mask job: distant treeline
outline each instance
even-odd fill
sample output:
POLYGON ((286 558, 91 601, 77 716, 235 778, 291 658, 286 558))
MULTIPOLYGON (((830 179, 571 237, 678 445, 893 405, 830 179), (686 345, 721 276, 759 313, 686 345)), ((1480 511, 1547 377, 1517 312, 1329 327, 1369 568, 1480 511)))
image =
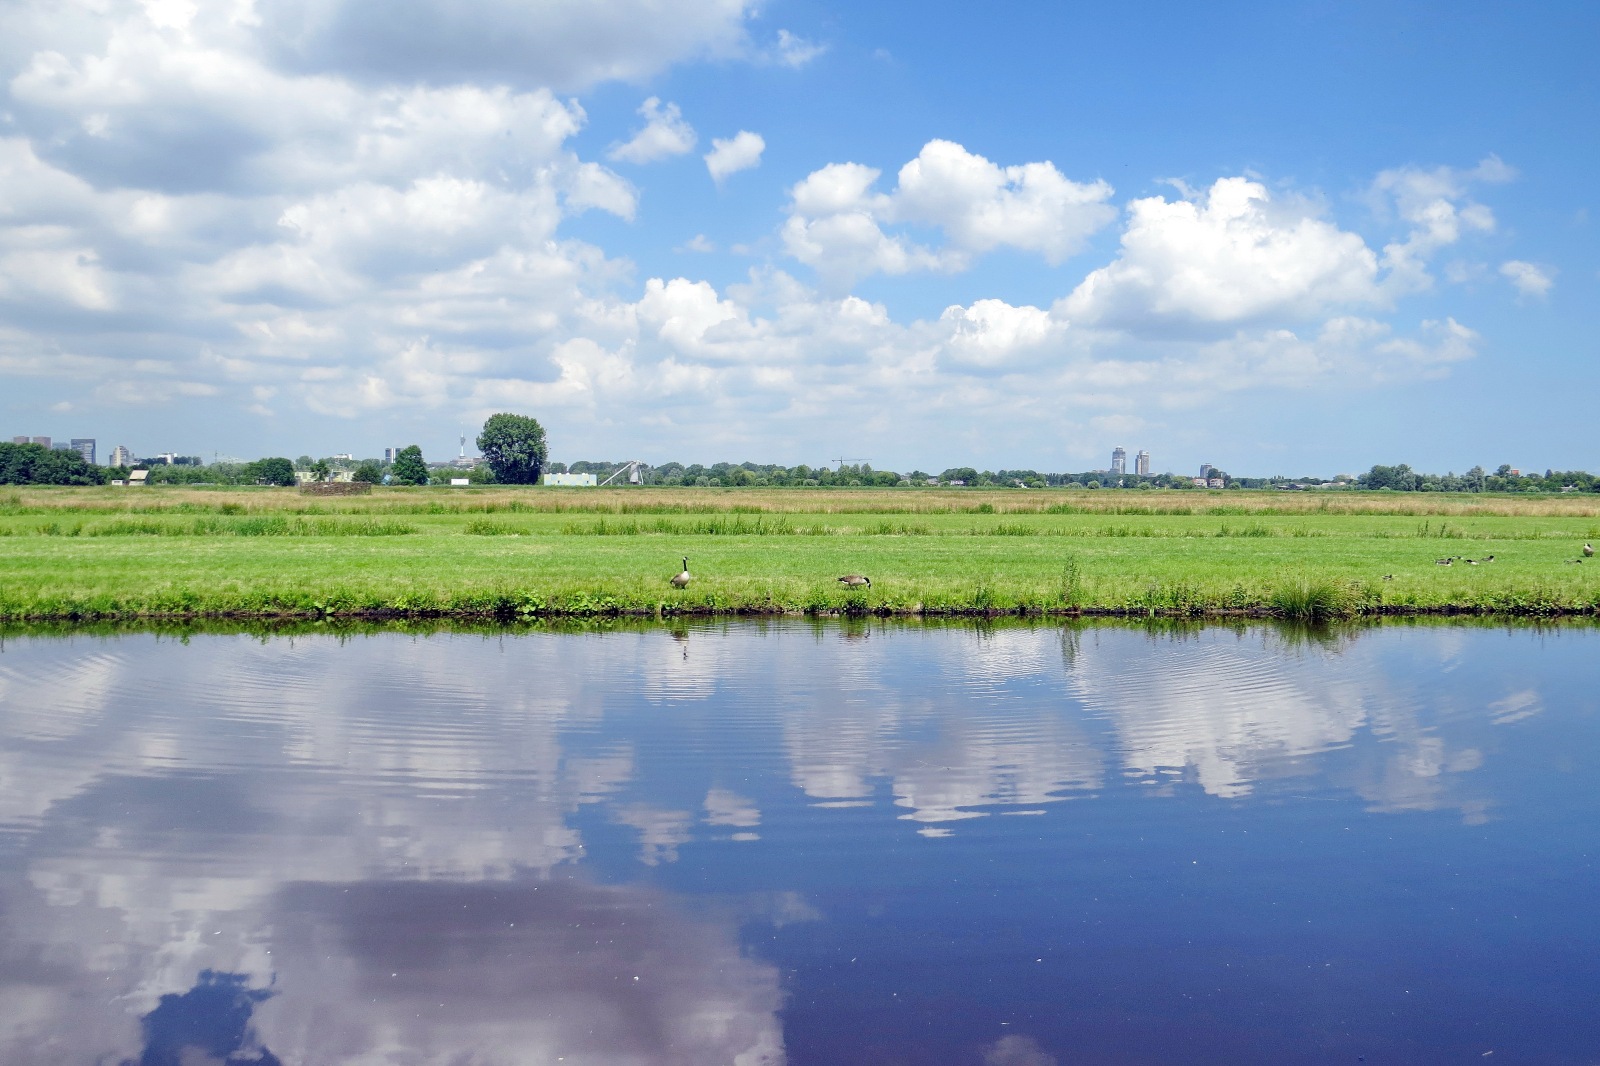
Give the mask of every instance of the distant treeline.
MULTIPOLYGON (((294 485, 296 470, 308 471, 319 480, 341 475, 370 482, 441 483, 464 477, 475 484, 494 483, 488 467, 425 469, 418 454, 415 475, 397 476, 393 465, 372 460, 266 458, 247 463, 227 462, 204 464, 194 458, 173 464, 139 463, 132 467, 100 467, 89 464, 75 451, 51 450, 39 445, 0 443, 0 485, 94 485, 127 478, 131 469, 148 469, 148 484, 294 485)), ((724 462, 708 465, 671 462, 638 468, 641 483, 653 486, 774 486, 867 487, 961 485, 977 487, 1195 489, 1194 477, 1170 473, 1154 475, 1114 474, 1100 470, 1064 474, 1028 469, 977 470, 971 467, 948 468, 937 474, 916 470, 905 472, 877 469, 866 463, 816 467, 724 462)), ((1212 468, 1208 475, 1231 489, 1355 488, 1407 492, 1600 492, 1600 476, 1581 471, 1518 472, 1504 464, 1492 473, 1476 466, 1462 474, 1426 474, 1404 465, 1376 465, 1360 477, 1326 480, 1316 477, 1236 478, 1212 468)), ((626 462, 582 461, 549 464, 546 473, 593 473, 600 482, 626 469, 626 462)), ((627 483, 625 473, 615 483, 627 483)))
POLYGON ((148 469, 148 483, 195 484, 291 485, 295 483, 294 468, 290 460, 283 458, 267 458, 248 463, 220 463, 207 466, 190 463, 139 465, 128 467, 102 467, 87 463, 78 452, 51 449, 35 444, 0 443, 0 485, 101 485, 113 480, 125 480, 133 469, 148 469))
POLYGON ((1405 464, 1394 466, 1375 465, 1356 480, 1363 489, 1409 492, 1531 492, 1546 493, 1577 492, 1600 492, 1600 476, 1581 471, 1545 471, 1541 474, 1532 472, 1526 474, 1513 470, 1508 464, 1499 466, 1492 474, 1478 465, 1462 474, 1448 473, 1443 475, 1418 473, 1405 464))
POLYGON ((105 483, 107 476, 104 469, 90 464, 76 451, 55 450, 36 444, 0 443, 0 484, 13 485, 47 484, 64 485, 93 485, 105 483))
MULTIPOLYGON (((647 485, 740 486, 879 486, 943 484, 988 487, 1061 487, 1194 488, 1192 477, 1170 474, 1141 476, 1094 471, 1074 473, 1047 473, 1029 469, 978 470, 971 467, 949 468, 937 474, 919 470, 905 472, 877 469, 866 463, 842 465, 838 468, 726 462, 707 465, 671 462, 639 469, 642 483, 647 485)), ((554 463, 548 468, 551 473, 591 473, 602 481, 626 467, 626 463, 603 461, 581 461, 570 464, 554 463)), ((1267 484, 1273 479, 1234 479, 1217 469, 1210 475, 1244 488, 1267 484)))

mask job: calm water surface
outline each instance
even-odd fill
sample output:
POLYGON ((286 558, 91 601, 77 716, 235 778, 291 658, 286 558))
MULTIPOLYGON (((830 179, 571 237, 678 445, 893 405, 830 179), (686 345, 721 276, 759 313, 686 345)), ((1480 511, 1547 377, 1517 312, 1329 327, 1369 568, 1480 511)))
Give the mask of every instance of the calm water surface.
POLYGON ((511 1066, 515 1064, 958 1064, 1010 1066, 1146 1063, 1594 1063, 1600 1060, 1600 630, 1395 627, 1315 639, 1265 628, 1162 634, 1130 629, 848 627, 777 624, 572 634, 319 637, 9 638, 0 649, 0 1064, 511 1066))

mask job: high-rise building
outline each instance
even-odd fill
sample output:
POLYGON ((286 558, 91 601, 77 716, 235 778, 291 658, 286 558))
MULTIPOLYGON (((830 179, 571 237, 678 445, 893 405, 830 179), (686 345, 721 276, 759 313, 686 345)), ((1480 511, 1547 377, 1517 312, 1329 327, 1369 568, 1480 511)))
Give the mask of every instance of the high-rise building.
POLYGON ((132 465, 134 457, 130 450, 126 446, 118 445, 111 451, 109 465, 115 467, 123 467, 132 465))
POLYGON ((42 446, 48 449, 53 445, 50 436, 35 436, 31 438, 30 443, 42 446))
POLYGON ((67 452, 76 451, 69 442, 63 441, 56 441, 50 446, 52 451, 67 452))
POLYGON ((89 465, 96 465, 96 439, 90 438, 72 438, 71 443, 72 449, 78 452, 89 465))
POLYGON ((1140 476, 1149 476, 1151 472, 1150 465, 1150 455, 1148 451, 1144 450, 1140 450, 1136 455, 1136 474, 1140 476))
POLYGON ((20 436, 15 436, 11 439, 13 444, 26 444, 30 443, 30 438, 25 435, 20 436))
POLYGON ((1117 475, 1124 475, 1126 472, 1126 450, 1120 446, 1113 449, 1110 473, 1117 475))

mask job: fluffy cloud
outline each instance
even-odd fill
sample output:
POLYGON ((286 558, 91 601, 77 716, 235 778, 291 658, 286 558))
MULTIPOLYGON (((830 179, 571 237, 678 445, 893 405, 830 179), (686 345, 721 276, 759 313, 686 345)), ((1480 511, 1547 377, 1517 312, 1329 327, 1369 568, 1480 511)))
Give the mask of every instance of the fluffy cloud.
POLYGON ((1039 349, 1064 329, 1064 324, 1052 318, 1048 312, 1035 307, 1015 307, 998 300, 977 300, 969 307, 954 306, 946 309, 940 322, 950 327, 951 332, 947 345, 947 357, 957 365, 966 364, 982 367, 991 367, 1008 363, 1019 353, 1039 349))
POLYGON ((1231 323, 1283 316, 1304 319, 1331 307, 1378 302, 1377 259, 1361 238, 1311 214, 1306 204, 1276 205, 1263 184, 1242 178, 1224 178, 1195 199, 1146 198, 1132 201, 1117 260, 1090 273, 1063 303, 1062 312, 1075 323, 1141 329, 1156 323, 1231 323))
POLYGON ((1398 292, 1424 291, 1434 283, 1426 268, 1427 258, 1441 248, 1457 243, 1467 232, 1491 232, 1496 225, 1492 210, 1468 197, 1469 188, 1476 184, 1509 182, 1516 177, 1516 171, 1492 154, 1471 170, 1448 167, 1427 169, 1412 167, 1395 168, 1379 173, 1368 196, 1381 215, 1391 212, 1411 228, 1407 236, 1384 246, 1383 263, 1389 274, 1387 287, 1398 292))
POLYGON ((855 163, 832 164, 810 174, 791 190, 790 216, 782 230, 786 251, 830 281, 846 283, 868 274, 965 269, 973 256, 1004 246, 1037 253, 1054 265, 1081 249, 1086 239, 1116 216, 1108 202, 1113 190, 1106 182, 1076 183, 1067 179, 1048 161, 1003 168, 949 141, 934 140, 900 170, 896 189, 887 194, 873 191, 881 171, 855 163), (950 243, 943 249, 928 249, 882 228, 897 223, 922 224, 941 228, 950 243))
POLYGON ((262 45, 277 62, 306 73, 335 73, 375 82, 444 84, 474 80, 580 89, 608 80, 639 81, 687 58, 736 55, 749 50, 744 24, 756 6, 751 0, 544 0, 536 4, 499 0, 475 4, 471 18, 449 0, 258 0, 252 5, 262 45))
POLYGON ((647 163, 687 153, 694 148, 697 138, 695 132, 682 117, 679 107, 671 102, 663 106, 658 97, 649 97, 637 111, 647 124, 628 141, 613 148, 607 155, 610 159, 638 164, 647 163))
POLYGON ((1551 268, 1543 267, 1529 262, 1518 260, 1509 260, 1501 265, 1499 273, 1506 278, 1523 298, 1544 299, 1553 287, 1555 271, 1551 268))
POLYGON ((807 64, 825 52, 827 46, 820 45, 794 34, 785 29, 780 29, 774 55, 777 62, 784 66, 797 69, 807 64))
POLYGON ((740 131, 734 137, 726 139, 714 138, 712 151, 703 156, 712 180, 720 185, 730 174, 757 167, 766 146, 765 141, 760 135, 747 131, 740 131))

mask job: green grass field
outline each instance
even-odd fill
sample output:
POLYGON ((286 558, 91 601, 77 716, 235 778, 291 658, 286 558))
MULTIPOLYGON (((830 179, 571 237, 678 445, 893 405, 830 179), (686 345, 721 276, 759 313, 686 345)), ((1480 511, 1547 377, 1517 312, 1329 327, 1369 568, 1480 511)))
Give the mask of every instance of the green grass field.
POLYGON ((127 489, 109 488, 0 491, 0 620, 180 617, 507 616, 746 612, 1021 613, 1197 616, 1226 613, 1311 617, 1460 611, 1514 614, 1593 614, 1600 608, 1600 558, 1574 564, 1584 541, 1600 542, 1600 497, 1490 497, 1433 494, 912 490, 722 490, 380 489, 366 497, 314 498, 289 490, 127 489), (834 580, 845 572, 870 575, 872 588, 847 591, 834 580), (667 583, 687 554, 694 579, 680 592, 667 583), (1439 566, 1437 558, 1492 556, 1493 562, 1439 566))

